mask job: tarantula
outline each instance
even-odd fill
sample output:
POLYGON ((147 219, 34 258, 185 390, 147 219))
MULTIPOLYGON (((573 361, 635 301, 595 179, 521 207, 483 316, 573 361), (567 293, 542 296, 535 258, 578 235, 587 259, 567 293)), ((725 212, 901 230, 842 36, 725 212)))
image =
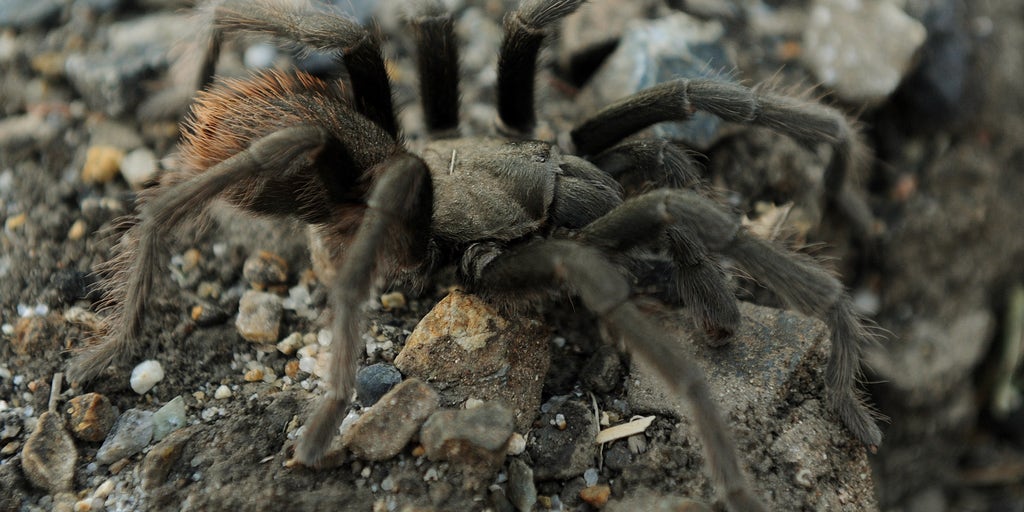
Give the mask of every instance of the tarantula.
POLYGON ((830 200, 840 202, 854 134, 842 114, 821 105, 714 80, 676 80, 636 93, 598 112, 570 132, 577 156, 531 136, 535 127, 534 84, 538 52, 552 24, 579 8, 583 0, 526 0, 505 18, 497 81, 498 136, 459 137, 458 57, 452 19, 435 1, 416 2, 410 20, 418 52, 421 98, 430 139, 418 157, 403 147, 378 37, 329 9, 229 0, 215 6, 213 32, 205 52, 198 95, 183 129, 180 170, 165 175, 159 186, 142 198, 140 209, 104 271, 108 314, 102 339, 80 350, 69 366, 71 379, 84 382, 136 352, 165 233, 200 215, 217 198, 253 214, 297 217, 312 226, 314 252, 329 292, 333 337, 329 386, 296 447, 295 460, 315 467, 335 435, 351 398, 360 345, 360 311, 378 278, 407 270, 423 272, 454 264, 466 288, 483 294, 508 296, 558 286, 574 294, 633 355, 649 362, 675 393, 691 404, 714 479, 730 510, 764 510, 747 484, 725 424, 698 369, 633 301, 626 266, 637 248, 658 249, 671 257, 676 268, 670 279, 681 303, 696 311, 699 325, 713 343, 727 339, 740 321, 738 308, 713 254, 725 255, 776 292, 790 307, 823 319, 831 330, 832 346, 826 377, 828 403, 857 438, 871 447, 881 442, 881 433, 855 388, 862 348, 870 339, 841 283, 814 263, 749 234, 715 202, 686 187, 699 181, 690 157, 670 143, 626 138, 656 122, 687 119, 699 109, 729 121, 767 126, 811 147, 828 143, 834 150, 827 172, 830 200), (260 72, 246 79, 214 81, 214 67, 225 32, 268 33, 338 57, 347 75, 316 77, 304 73, 260 72), (651 180, 656 187, 625 198, 620 180, 651 180))

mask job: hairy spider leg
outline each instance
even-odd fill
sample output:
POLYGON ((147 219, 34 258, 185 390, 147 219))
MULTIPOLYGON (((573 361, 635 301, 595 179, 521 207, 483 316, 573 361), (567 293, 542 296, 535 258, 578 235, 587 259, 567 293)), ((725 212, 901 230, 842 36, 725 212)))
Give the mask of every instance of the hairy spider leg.
POLYGON ((390 82, 382 55, 379 37, 356 22, 330 10, 299 5, 295 3, 240 0, 227 0, 214 7, 214 28, 204 57, 197 90, 204 90, 212 83, 221 40, 225 33, 244 32, 271 35, 299 44, 301 49, 328 52, 341 58, 351 86, 355 110, 375 123, 397 140, 399 129, 394 109, 390 82))
POLYGON ((505 35, 500 48, 497 76, 497 105, 500 129, 512 135, 528 138, 532 136, 536 123, 536 118, 534 102, 537 56, 543 42, 549 32, 548 26, 573 12, 582 4, 584 0, 523 0, 517 10, 507 13, 504 19, 505 35))
POLYGON ((67 374, 72 382, 82 382, 92 379, 116 361, 130 357, 138 351, 141 343, 140 336, 154 277, 157 273, 164 236, 188 220, 198 218, 212 201, 233 186, 250 179, 257 179, 280 173, 301 158, 313 159, 325 146, 328 135, 322 128, 315 126, 295 126, 274 132, 254 142, 250 146, 207 170, 160 192, 145 204, 132 225, 119 243, 117 254, 100 273, 109 276, 105 281, 107 292, 103 309, 107 309, 103 328, 103 341, 83 348, 70 363, 67 374))
POLYGON ((547 240, 526 245, 499 255, 489 263, 481 274, 481 288, 494 291, 519 292, 546 288, 558 282, 582 299, 584 305, 598 317, 603 327, 623 340, 629 352, 653 367, 676 395, 684 398, 694 409, 693 418, 700 432, 708 465, 717 489, 731 510, 735 512, 766 511, 765 507, 753 494, 739 465, 737 455, 727 427, 712 399, 703 373, 696 364, 683 354, 680 347, 639 310, 630 298, 630 287, 621 269, 609 261, 597 248, 566 240, 547 240))
POLYGON ((379 175, 368 196, 367 209, 355 236, 346 248, 341 268, 329 286, 330 307, 335 314, 331 325, 332 337, 330 371, 328 391, 306 424, 306 433, 299 439, 294 458, 303 465, 316 466, 322 459, 343 418, 353 392, 357 365, 362 347, 361 333, 362 306, 370 297, 375 278, 381 274, 380 257, 385 249, 390 257, 399 257, 401 263, 410 264, 426 258, 433 198, 429 169, 422 160, 408 153, 400 153, 379 164, 371 173, 379 175))
MULTIPOLYGON (((622 206, 589 225, 582 234, 585 240, 605 245, 616 244, 619 249, 675 226, 683 236, 678 241, 697 255, 704 249, 732 258, 754 278, 769 287, 791 308, 824 321, 831 332, 831 351, 825 377, 827 402, 857 439, 871 447, 877 446, 882 440, 881 432, 874 420, 874 415, 856 390, 863 347, 875 341, 853 310, 851 300, 840 282, 808 257, 778 248, 774 244, 751 235, 712 201, 690 190, 662 189, 627 200, 622 206), (615 236, 623 237, 621 241, 614 241, 615 236)), ((712 291, 719 288, 717 284, 711 284, 712 291)))
POLYGON ((627 197, 662 187, 701 190, 706 188, 700 165, 687 152, 668 140, 655 139, 651 140, 633 140, 620 143, 590 158, 589 161, 617 180, 622 186, 627 197))
POLYGON ((855 133, 842 113, 820 104, 755 90, 740 85, 708 79, 685 79, 681 78, 656 85, 628 96, 604 108, 572 130, 571 135, 577 151, 580 155, 594 155, 609 148, 626 137, 660 121, 686 121, 698 110, 711 113, 727 121, 764 126, 790 137, 809 148, 825 142, 833 147, 833 153, 825 171, 824 181, 826 201, 849 219, 858 233, 865 237, 874 231, 875 221, 864 199, 852 193, 844 184, 853 162, 852 153, 857 142, 855 133))
POLYGON ((432 137, 436 138, 457 135, 459 123, 459 91, 458 42, 455 36, 452 16, 438 0, 417 2, 416 13, 409 19, 417 50, 417 65, 421 102, 428 131, 432 137))

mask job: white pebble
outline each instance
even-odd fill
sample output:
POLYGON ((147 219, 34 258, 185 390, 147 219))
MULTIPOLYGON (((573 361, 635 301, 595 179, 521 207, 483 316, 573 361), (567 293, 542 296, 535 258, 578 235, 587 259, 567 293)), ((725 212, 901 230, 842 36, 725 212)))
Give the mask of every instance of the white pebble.
POLYGON ((312 357, 302 357, 299 361, 299 370, 306 373, 313 374, 316 366, 316 358, 312 357))
POLYGON ((521 454, 525 451, 526 445, 526 440, 524 436, 518 432, 514 432, 510 437, 507 444, 507 455, 516 456, 521 454))
POLYGON ((125 180, 131 185, 136 188, 140 188, 149 180, 155 176, 157 169, 157 160, 153 152, 146 148, 139 148, 125 154, 120 165, 120 171, 125 180))
POLYGON ((155 360, 148 360, 139 364, 132 370, 130 378, 130 387, 137 393, 141 395, 146 393, 164 378, 164 372, 160 363, 155 360))
POLYGON ((286 338, 277 344, 277 350, 286 355, 290 355, 294 353, 303 346, 302 335, 299 333, 295 332, 286 337, 286 338))
POLYGON ((317 334, 317 339, 318 343, 322 346, 328 346, 332 343, 333 335, 331 331, 327 329, 321 329, 317 334))
POLYGON ((230 388, 226 385, 221 384, 217 389, 214 394, 214 399, 226 399, 232 397, 232 392, 230 388))
POLYGON ((102 483, 98 486, 93 495, 94 498, 104 499, 110 495, 115 489, 115 485, 113 481, 108 479, 102 483))
POLYGON ((258 43, 250 46, 244 51, 243 61, 247 68, 254 69, 263 69, 271 67, 277 57, 277 50, 273 45, 266 43, 258 43))

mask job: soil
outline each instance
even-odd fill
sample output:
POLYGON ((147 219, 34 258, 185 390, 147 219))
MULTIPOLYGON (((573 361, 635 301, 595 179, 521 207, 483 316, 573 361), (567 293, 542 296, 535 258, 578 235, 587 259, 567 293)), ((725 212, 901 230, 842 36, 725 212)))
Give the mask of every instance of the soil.
MULTIPOLYGON (((177 134, 174 122, 139 121, 133 111, 140 101, 170 87, 167 56, 144 60, 124 83, 86 86, 69 77, 66 61, 71 54, 101 54, 113 44, 110 27, 157 13, 176 13, 184 5, 173 0, 101 1, 63 2, 36 23, 0 30, 0 215, 5 223, 0 252, 0 510, 47 510, 77 503, 114 510, 315 510, 329 506, 349 510, 512 510, 508 480, 513 456, 486 485, 470 488, 457 464, 429 461, 409 448, 390 461, 368 462, 346 457, 322 471, 284 467, 297 430, 320 390, 312 376, 286 387, 242 378, 255 361, 282 374, 291 357, 241 340, 233 321, 245 283, 241 270, 247 256, 268 249, 288 262, 288 285, 310 282, 314 315, 285 310, 281 333, 318 333, 327 295, 312 276, 304 228, 292 222, 244 217, 225 208, 214 211, 209 229, 170 244, 168 272, 159 278, 145 326, 146 357, 162 360, 166 376, 152 392, 140 396, 127 386, 134 360, 118 366, 87 387, 64 390, 61 402, 90 390, 105 395, 118 410, 155 410, 178 395, 185 398, 189 425, 172 436, 162 473, 152 473, 141 453, 106 467, 93 462, 100 443, 79 441, 71 496, 33 487, 22 472, 21 450, 48 402, 50 377, 65 368, 71 349, 85 342, 96 302, 90 270, 106 258, 116 238, 106 234, 119 216, 131 212, 138 192, 121 177, 86 182, 81 173, 91 147, 149 148, 159 159, 171 154, 177 134), (115 486, 108 498, 90 499, 106 481, 115 486), (231 400, 213 399, 221 384, 232 390, 231 400), (192 318, 197 304, 211 311, 211 317, 192 318)), ((995 395, 1023 383, 1019 357, 1006 350, 1014 319, 1024 316, 1007 298, 1024 284, 1024 209, 1024 59, 1024 6, 1015 0, 949 1, 910 0, 908 13, 952 13, 930 19, 932 34, 951 34, 952 46, 935 43, 892 95, 873 105, 848 105, 820 91, 861 123, 868 152, 861 187, 886 231, 869 241, 854 235, 838 218, 810 228, 794 223, 798 243, 828 247, 820 250, 885 334, 881 345, 868 356, 867 391, 888 420, 879 453, 867 455, 823 412, 820 374, 800 366, 773 418, 751 418, 727 408, 755 487, 783 509, 1024 511, 1024 406, 996 407, 995 395), (825 477, 809 484, 788 477, 771 447, 794 436, 827 440, 825 477), (846 495, 839 474, 873 483, 873 496, 846 495), (992 377, 1008 366, 1009 380, 992 377)), ((598 456, 600 482, 612 482, 612 498, 624 506, 655 507, 667 496, 689 496, 717 507, 699 450, 680 423, 663 414, 646 434, 647 456, 624 449, 625 442, 598 456)), ((752 178, 734 170, 821 166, 819 158, 763 130, 737 130, 706 151, 703 162, 717 195, 756 218, 756 208, 799 193, 785 177, 752 178)), ((622 410, 629 376, 598 392, 588 382, 601 346, 593 319, 568 303, 555 303, 542 312, 551 333, 552 369, 545 378, 542 411, 565 401, 622 410)), ((464 133, 484 133, 492 129, 494 57, 505 1, 459 2, 463 38, 470 42, 462 56, 464 133)), ((453 284, 443 278, 396 310, 368 307, 368 329, 378 346, 362 363, 392 362, 407 336, 453 284)), ((413 146, 424 134, 408 37, 396 19, 381 19, 404 129, 413 146)), ((587 113, 574 86, 549 65, 539 73, 541 136, 558 141, 587 113)), ((751 83, 773 78, 784 86, 815 82, 797 63, 772 60, 742 28, 729 29, 740 76, 751 83)), ((542 506, 587 510, 595 508, 578 497, 586 478, 579 476, 538 482, 542 506)), ((240 73, 245 44, 236 42, 221 60, 223 74, 240 73)), ((743 299, 776 307, 776 298, 743 282, 743 299)), ((745 315, 778 322, 781 313, 745 305, 745 315)), ((774 7, 807 8, 811 2, 766 2, 774 7)), ((805 347, 808 361, 822 362, 818 349, 805 347)), ((537 431, 555 420, 538 412, 537 431)))

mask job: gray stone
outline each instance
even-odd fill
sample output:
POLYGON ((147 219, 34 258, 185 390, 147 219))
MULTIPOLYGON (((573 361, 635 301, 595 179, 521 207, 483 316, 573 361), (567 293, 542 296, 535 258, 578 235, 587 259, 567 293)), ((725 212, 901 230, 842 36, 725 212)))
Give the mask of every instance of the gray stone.
POLYGON ((506 456, 506 444, 514 430, 514 416, 511 410, 497 402, 488 402, 471 409, 450 409, 437 411, 424 423, 420 433, 420 439, 429 458, 436 461, 448 461, 463 471, 468 485, 472 487, 476 487, 488 480, 500 467, 506 456))
POLYGON ((913 321, 902 334, 899 346, 884 351, 878 350, 869 352, 869 361, 872 369, 886 380, 890 389, 898 393, 907 405, 919 407, 951 402, 950 398, 956 390, 966 387, 973 371, 989 349, 991 337, 996 327, 996 320, 988 309, 983 308, 941 318, 923 318, 913 321))
POLYGON ((100 464, 108 465, 121 459, 138 453, 149 444, 153 436, 154 425, 152 412, 138 409, 129 409, 119 417, 112 430, 96 454, 95 461, 100 464))
POLYGON ((604 465, 611 470, 616 471, 620 471, 629 465, 632 461, 632 452, 626 442, 613 442, 611 446, 604 449, 604 465))
MULTIPOLYGON (((692 342, 688 333, 689 326, 681 317, 669 328, 680 331, 680 344, 694 352, 694 357, 705 373, 717 403, 726 412, 744 409, 755 403, 767 415, 773 408, 775 399, 791 388, 795 373, 799 370, 806 370, 812 356, 821 351, 829 334, 822 323, 795 313, 758 307, 747 303, 740 303, 742 321, 731 341, 723 347, 710 347, 703 343, 692 342)), ((635 357, 631 366, 627 398, 632 411, 637 414, 653 413, 685 418, 689 413, 688 405, 684 407, 681 400, 665 392, 660 378, 635 357)))
POLYGON ((65 72, 69 80, 91 109, 103 112, 113 117, 117 117, 131 112, 143 97, 142 82, 167 65, 165 52, 150 50, 130 55, 119 55, 108 53, 77 54, 69 55, 65 62, 65 72))
POLYGON ((609 345, 601 345, 582 368, 580 372, 580 379, 586 388, 599 393, 606 393, 613 390, 620 383, 623 369, 618 349, 609 345))
POLYGON ((150 491, 159 487, 165 483, 173 465, 178 461, 186 445, 195 433, 195 427, 173 431, 165 438, 153 447, 144 457, 140 471, 143 489, 150 491))
POLYGON ((58 0, 4 0, 0 5, 0 27, 7 27, 19 29, 44 25, 56 20, 65 2, 58 0))
POLYGON ((177 396, 154 413, 152 418, 153 424, 153 442, 159 442, 172 432, 181 428, 186 425, 186 413, 184 400, 181 396, 177 396))
MULTIPOLYGON (((670 332, 677 332, 679 342, 692 356, 707 378, 711 396, 729 426, 729 434, 735 440, 741 465, 749 466, 759 477, 751 482, 755 492, 772 510, 877 510, 865 447, 856 441, 835 413, 824 405, 824 373, 830 341, 824 323, 796 313, 740 303, 741 323, 729 343, 718 348, 690 340, 690 323, 682 317, 665 321, 661 326, 670 332), (825 481, 841 483, 837 485, 814 485, 825 481)), ((664 468, 667 460, 674 466, 685 467, 685 460, 700 459, 700 466, 706 467, 700 446, 702 442, 688 404, 665 392, 661 380, 634 359, 626 397, 634 413, 653 413, 681 419, 672 435, 677 442, 638 455, 630 468, 664 468)), ((700 478, 684 487, 693 491, 692 496, 702 499, 714 498, 700 490, 700 478)))
POLYGON ((60 414, 52 411, 48 411, 40 415, 37 425, 23 447, 21 455, 21 465, 26 476, 32 484, 53 493, 71 491, 77 459, 77 452, 73 441, 65 428, 64 422, 60 414))
POLYGON ((10 165, 17 160, 25 157, 55 139, 57 135, 64 127, 53 121, 34 114, 26 114, 18 116, 11 116, 0 119, 0 165, 10 165))
MULTIPOLYGON (((730 81, 725 72, 735 68, 734 61, 720 41, 724 33, 722 25, 715 21, 703 22, 682 13, 675 13, 657 20, 635 20, 628 25, 618 46, 592 78, 581 94, 580 102, 594 110, 636 92, 676 78, 713 78, 730 81)), ((705 112, 698 112, 684 123, 663 123, 653 127, 653 136, 686 142, 697 149, 707 149, 721 136, 722 120, 705 112)))
POLYGON ((383 363, 377 363, 358 370, 356 377, 356 389, 357 399, 363 406, 368 407, 373 405, 390 390, 402 381, 402 375, 395 366, 383 363))
POLYGON ((486 401, 497 400, 509 405, 515 413, 517 429, 525 432, 531 424, 540 402, 540 393, 550 360, 547 329, 532 319, 508 319, 502 316, 487 302, 476 296, 460 292, 453 292, 439 303, 421 321, 407 339, 406 344, 395 360, 395 365, 406 375, 421 379, 432 384, 440 393, 443 407, 462 405, 469 397, 486 401))
POLYGON ((534 483, 532 469, 522 460, 517 458, 512 460, 509 466, 508 499, 520 512, 531 512, 538 499, 537 490, 534 483))
POLYGON ((408 379, 392 389, 353 423, 343 434, 342 441, 357 457, 367 460, 384 460, 394 457, 403 449, 428 418, 438 408, 438 395, 431 387, 416 379, 408 379))
POLYGON ((927 31, 919 22, 910 17, 891 1, 852 2, 844 0, 817 0, 812 8, 803 37, 805 63, 823 84, 835 90, 839 96, 849 101, 869 103, 881 101, 894 91, 910 68, 917 51, 925 41, 927 31))
POLYGON ((534 474, 538 480, 563 479, 571 478, 581 475, 596 462, 597 446, 595 442, 599 427, 593 412, 587 404, 570 400, 552 408, 543 418, 548 419, 543 427, 532 431, 532 439, 527 449, 534 463, 534 474), (560 416, 564 421, 552 421, 560 416))

